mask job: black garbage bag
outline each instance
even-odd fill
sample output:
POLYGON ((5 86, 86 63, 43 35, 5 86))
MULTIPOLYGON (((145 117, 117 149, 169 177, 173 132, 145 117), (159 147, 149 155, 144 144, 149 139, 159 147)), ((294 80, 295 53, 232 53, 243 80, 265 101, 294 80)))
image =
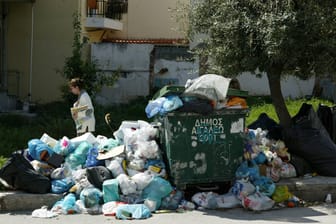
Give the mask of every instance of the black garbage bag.
POLYGON ((87 177, 89 182, 97 188, 101 190, 102 190, 103 183, 105 180, 112 179, 113 177, 111 171, 107 168, 103 166, 93 166, 95 167, 90 167, 86 169, 86 171, 87 177))
POLYGON ((299 177, 304 176, 304 175, 313 173, 314 171, 311 166, 306 160, 299 156, 292 153, 291 154, 289 163, 293 165, 295 169, 296 173, 296 176, 299 177))
POLYGON ((195 97, 181 97, 181 99, 183 103, 182 107, 178 108, 177 111, 180 112, 191 112, 198 113, 203 115, 207 115, 212 113, 214 109, 213 108, 210 101, 208 100, 203 99, 195 97))
POLYGON ((303 103, 299 111, 292 119, 292 127, 284 129, 283 135, 285 144, 288 148, 289 153, 297 155, 301 157, 309 163, 314 171, 316 171, 319 175, 328 176, 336 176, 336 146, 330 137, 329 134, 311 105, 306 103, 303 103))
POLYGON ((294 127, 296 127, 304 129, 316 129, 320 131, 324 135, 330 136, 329 135, 329 134, 319 118, 312 105, 311 104, 303 103, 299 111, 296 115, 292 117, 292 123, 294 127))
POLYGON ((51 186, 51 182, 49 178, 35 171, 33 167, 29 161, 25 158, 23 154, 15 152, 17 153, 13 153, 9 159, 0 170, 0 178, 5 182, 7 186, 12 188, 16 190, 20 190, 25 191, 31 193, 37 193, 42 194, 50 192, 51 186))
POLYGON ((282 139, 282 127, 277 122, 272 119, 265 113, 261 113, 256 121, 255 121, 249 125, 248 126, 249 129, 254 129, 260 128, 268 131, 268 133, 266 137, 272 139, 277 140, 282 139))
POLYGON ((297 127, 287 128, 283 133, 284 141, 287 147, 289 153, 297 155, 301 157, 311 165, 312 169, 320 175, 325 176, 329 176, 336 177, 336 145, 332 141, 329 136, 317 129, 312 129, 297 127))
POLYGON ((317 111, 317 115, 325 128, 329 134, 329 135, 335 144, 336 142, 336 106, 331 107, 321 104, 319 104, 317 111))

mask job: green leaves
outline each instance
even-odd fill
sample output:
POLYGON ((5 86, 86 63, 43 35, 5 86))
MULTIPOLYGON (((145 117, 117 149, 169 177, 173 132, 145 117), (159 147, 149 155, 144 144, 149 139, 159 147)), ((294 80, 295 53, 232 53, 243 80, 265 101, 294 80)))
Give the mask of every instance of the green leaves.
POLYGON ((211 58, 210 65, 212 70, 217 70, 219 74, 234 76, 245 71, 254 71, 258 66, 261 71, 270 71, 275 64, 278 68, 282 68, 281 74, 292 74, 305 78, 315 74, 320 75, 329 72, 335 72, 336 32, 336 6, 333 0, 318 1, 308 0, 275 0, 271 1, 261 0, 242 0, 238 1, 228 0, 214 0, 212 1, 200 1, 192 6, 190 13, 191 34, 204 33, 209 37, 205 40, 206 48, 199 48, 194 52, 211 58))

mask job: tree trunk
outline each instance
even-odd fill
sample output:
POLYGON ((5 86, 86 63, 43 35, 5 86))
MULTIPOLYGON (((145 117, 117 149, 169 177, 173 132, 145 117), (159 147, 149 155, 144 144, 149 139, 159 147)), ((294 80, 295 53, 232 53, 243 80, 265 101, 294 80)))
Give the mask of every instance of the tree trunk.
POLYGON ((279 119, 280 125, 284 127, 289 127, 291 124, 291 118, 285 103, 285 101, 281 91, 281 82, 280 73, 278 69, 274 69, 277 71, 272 71, 267 73, 267 74, 269 85, 271 96, 272 101, 275 108, 275 110, 279 119))

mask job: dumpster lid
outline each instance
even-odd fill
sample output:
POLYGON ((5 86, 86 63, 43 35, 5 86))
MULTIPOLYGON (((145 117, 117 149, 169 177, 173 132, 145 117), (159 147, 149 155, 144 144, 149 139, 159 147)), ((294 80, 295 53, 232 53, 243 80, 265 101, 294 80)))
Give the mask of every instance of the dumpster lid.
POLYGON ((248 91, 239 90, 237 89, 229 88, 228 90, 228 94, 226 95, 231 96, 244 97, 248 97, 248 91))
MULTIPOLYGON (((160 97, 172 95, 180 95, 184 92, 185 88, 184 86, 170 85, 166 85, 159 90, 153 95, 152 100, 154 100, 160 97)), ((248 91, 239 90, 237 89, 229 88, 228 91, 227 96, 233 96, 244 97, 248 97, 248 91)))

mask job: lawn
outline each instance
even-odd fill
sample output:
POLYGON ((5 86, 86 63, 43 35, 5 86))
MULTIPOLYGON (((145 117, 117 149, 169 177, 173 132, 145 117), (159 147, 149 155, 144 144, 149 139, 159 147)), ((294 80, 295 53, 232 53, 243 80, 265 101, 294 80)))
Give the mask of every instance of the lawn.
MULTIPOLYGON (((253 121, 257 120, 259 115, 262 113, 266 113, 269 117, 273 119, 277 122, 279 122, 278 118, 276 114, 275 109, 269 97, 252 97, 248 99, 247 100, 248 104, 250 108, 250 112, 246 118, 246 124, 247 126, 253 122, 253 121)), ((323 104, 329 106, 333 106, 334 104, 330 101, 322 99, 314 98, 304 99, 306 98, 302 98, 294 100, 290 99, 286 99, 286 105, 290 114, 292 117, 298 112, 301 107, 303 103, 311 104, 315 110, 316 111, 318 107, 319 104, 323 104)))

